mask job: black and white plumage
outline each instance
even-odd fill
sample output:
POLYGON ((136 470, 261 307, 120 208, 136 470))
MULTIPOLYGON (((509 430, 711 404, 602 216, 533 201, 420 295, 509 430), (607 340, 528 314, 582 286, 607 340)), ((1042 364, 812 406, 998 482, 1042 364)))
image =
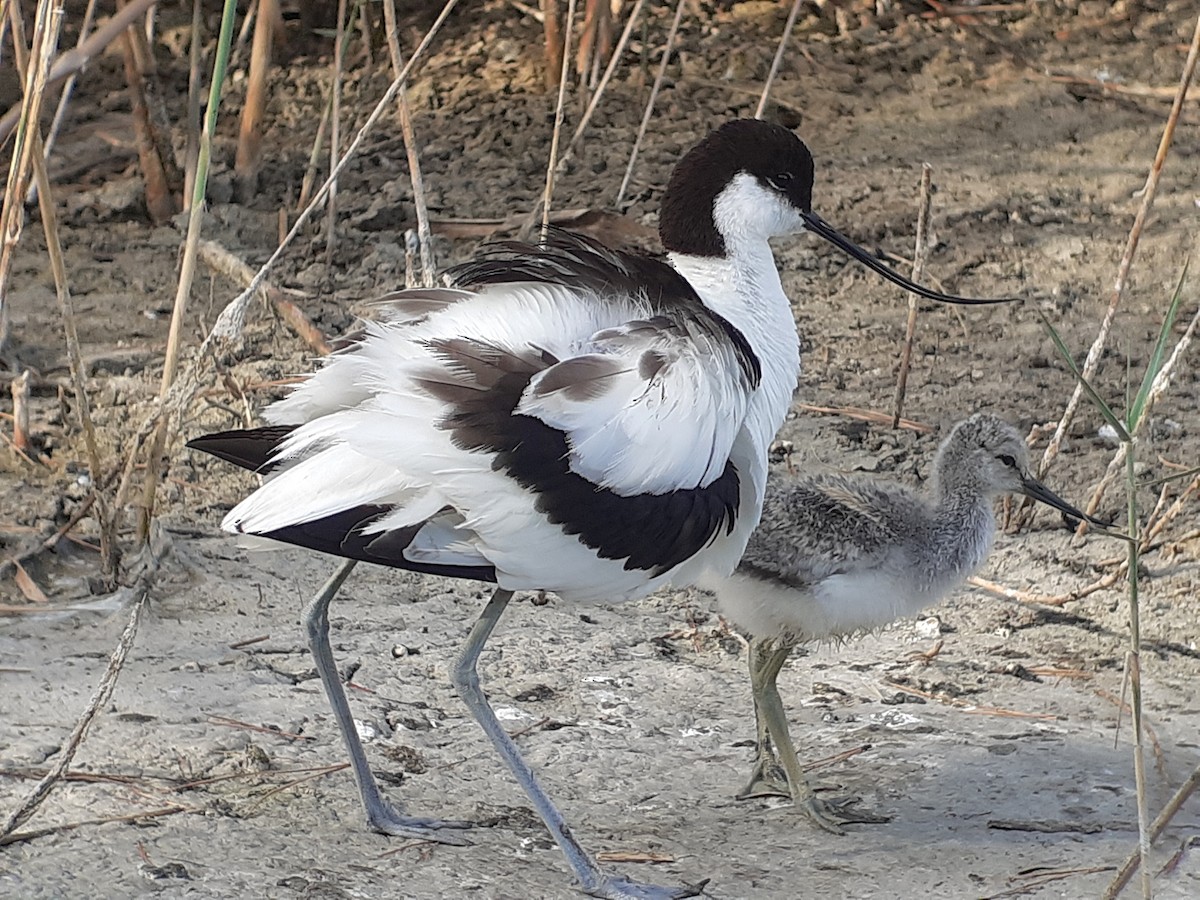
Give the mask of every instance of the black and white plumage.
POLYGON ((994 415, 978 413, 956 424, 939 447, 928 491, 880 480, 835 474, 772 478, 768 484, 762 517, 734 574, 705 580, 704 586, 716 592, 723 612, 751 636, 750 673, 758 733, 758 760, 743 796, 767 793, 788 795, 821 826, 837 832, 839 826, 812 794, 798 761, 775 680, 792 649, 801 642, 838 640, 873 631, 936 603, 971 575, 986 560, 995 536, 994 498, 1005 493, 1021 493, 1071 516, 1104 527, 1046 488, 1030 473, 1026 443, 1014 428, 994 415))
MULTIPOLYGON (((455 685, 545 819, 585 890, 597 896, 673 897, 677 892, 605 877, 573 838, 496 720, 474 674, 474 662, 513 591, 545 588, 571 601, 617 601, 734 568, 758 519, 765 489, 767 449, 789 406, 799 371, 799 342, 768 239, 811 229, 906 288, 946 301, 975 302, 930 292, 894 274, 836 232, 811 210, 813 162, 807 147, 787 129, 755 120, 736 120, 713 132, 681 159, 664 194, 660 226, 666 261, 619 252, 573 234, 553 231, 542 245, 500 244, 449 273, 453 288, 396 292, 380 305, 378 318, 283 400, 266 410, 267 428, 200 437, 189 445, 270 476, 224 518, 225 529, 411 570, 493 581, 498 587, 455 667, 455 685)), ((370 822, 386 833, 442 836, 438 824, 403 816, 381 799, 358 743, 328 646, 326 608, 340 581, 336 576, 305 614, 315 655, 351 756, 370 822)))

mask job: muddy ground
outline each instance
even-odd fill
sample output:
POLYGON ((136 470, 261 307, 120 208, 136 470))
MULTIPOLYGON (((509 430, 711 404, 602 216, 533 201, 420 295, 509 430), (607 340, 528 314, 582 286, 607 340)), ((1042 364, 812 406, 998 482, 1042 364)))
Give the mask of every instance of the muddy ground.
MULTIPOLYGON (((925 618, 793 661, 780 682, 806 760, 861 750, 814 773, 824 794, 849 797, 891 821, 822 834, 781 801, 733 799, 748 773, 753 733, 743 645, 716 617, 710 597, 686 590, 614 608, 514 603, 480 666, 490 695, 587 847, 633 860, 608 866, 663 885, 704 880, 711 898, 1098 896, 1136 840, 1129 718, 1118 716, 1128 619, 1120 584, 1054 608, 964 588, 925 618)), ((72 772, 26 829, 52 829, 0 850, 0 894, 25 897, 572 897, 564 863, 447 683, 447 665, 481 605, 480 586, 360 568, 333 609, 334 644, 378 774, 411 811, 476 821, 468 848, 412 844, 367 832, 343 760, 345 756, 302 640, 298 611, 334 563, 300 551, 248 555, 218 533, 220 515, 252 486, 252 478, 181 449, 187 435, 245 424, 313 354, 285 327, 257 307, 242 347, 213 370, 172 446, 161 515, 171 550, 112 700, 93 724, 72 772)), ((1170 103, 1136 89, 1175 85, 1195 20, 1193 3, 1019 2, 975 17, 924 18, 925 3, 847 3, 802 11, 768 114, 798 128, 819 161, 815 208, 865 246, 910 256, 920 163, 932 164, 936 189, 929 280, 962 293, 1024 296, 1025 304, 958 311, 921 306, 906 416, 939 430, 975 409, 993 410, 1027 429, 1057 420, 1073 385, 1037 319, 1043 311, 1080 355, 1095 335, 1170 103)), ((102 58, 80 86, 54 160, 64 237, 104 455, 113 461, 158 390, 180 231, 147 224, 119 57, 102 58)), ((554 103, 541 85, 538 24, 509 4, 484 2, 455 13, 411 91, 430 203, 439 222, 524 213, 541 190, 554 103)), ((827 247, 800 237, 776 248, 806 352, 795 417, 785 426, 795 465, 868 471, 915 482, 927 474, 937 434, 888 428, 800 406, 890 408, 906 305, 898 293, 827 247)), ((26 564, 50 602, 36 611, 9 575, 0 586, 0 808, 9 811, 53 758, 95 685, 127 616, 129 594, 95 594, 96 555, 73 542, 26 564)), ((755 2, 688 13, 622 213, 648 225, 678 153, 724 118, 751 114, 787 9, 755 2)), ((397 118, 389 113, 340 185, 337 253, 328 267, 320 226, 309 228, 273 275, 329 335, 350 326, 357 302, 400 285, 411 200, 397 118)), ((1194 497, 1144 557, 1142 600, 1146 709, 1154 745, 1147 786, 1156 811, 1200 761, 1200 546, 1194 497)), ((67 519, 82 497, 83 448, 57 387, 67 372, 43 238, 31 224, 16 263, 12 309, 17 353, 40 373, 34 408, 42 465, 0 447, 0 553, 67 519)), ((275 247, 279 207, 294 207, 328 79, 327 41, 303 37, 293 22, 267 114, 269 169, 253 202, 232 203, 230 167, 244 80, 234 80, 223 118, 208 235, 254 266, 275 247)), ((1192 102, 1181 120, 1098 384, 1117 404, 1145 364, 1172 289, 1200 231, 1200 131, 1192 102)), ((1044 510, 1026 530, 1002 536, 981 575, 1008 588, 1047 598, 1083 588, 1108 574, 1123 548, 1104 538, 1077 539, 1044 510)), ((556 195, 562 208, 612 207, 647 91, 637 40, 556 195)), ((1200 460, 1200 393, 1193 350, 1154 415, 1139 454, 1147 481, 1200 460)), ((1082 504, 1113 457, 1094 410, 1084 406, 1047 483, 1082 504)), ((1191 800, 1153 850, 1158 897, 1200 897, 1200 861, 1182 849, 1200 833, 1200 801, 1191 800)), ((360 123, 387 85, 383 50, 354 51, 347 76, 346 115, 360 123)), ((187 71, 174 10, 164 12, 157 51, 171 110, 182 116, 187 71)), ((193 347, 238 287, 205 271, 197 283, 187 330, 193 347)), ((654 5, 644 55, 652 74, 672 12, 654 5)), ((470 253, 475 240, 438 238, 443 264, 470 253)), ((403 22, 408 48, 433 18, 422 13, 403 22)), ((1100 513, 1121 515, 1121 492, 1108 492, 1100 513)), ((1198 305, 1194 280, 1185 292, 1184 322, 1198 305)))

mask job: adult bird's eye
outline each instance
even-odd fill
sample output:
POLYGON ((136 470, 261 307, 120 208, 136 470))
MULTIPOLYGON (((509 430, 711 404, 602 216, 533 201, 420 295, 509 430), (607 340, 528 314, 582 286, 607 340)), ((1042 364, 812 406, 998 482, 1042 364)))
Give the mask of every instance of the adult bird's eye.
POLYGON ((1011 468, 1016 468, 1016 461, 1013 456, 1006 454, 1002 454, 996 458, 1005 466, 1011 468))
POLYGON ((793 179, 791 172, 782 172, 768 178, 768 182, 776 189, 782 191, 786 191, 787 187, 793 179))

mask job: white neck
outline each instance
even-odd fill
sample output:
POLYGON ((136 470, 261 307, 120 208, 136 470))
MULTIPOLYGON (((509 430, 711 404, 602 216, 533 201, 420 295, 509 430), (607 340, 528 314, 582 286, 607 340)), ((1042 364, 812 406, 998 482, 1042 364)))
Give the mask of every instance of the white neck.
POLYGON ((790 405, 800 371, 799 341, 789 300, 784 293, 771 249, 764 237, 727 241, 727 254, 723 257, 704 257, 670 254, 670 262, 688 281, 708 307, 725 318, 744 335, 761 363, 762 379, 748 410, 746 430, 763 462, 764 476, 767 448, 783 422, 790 405))

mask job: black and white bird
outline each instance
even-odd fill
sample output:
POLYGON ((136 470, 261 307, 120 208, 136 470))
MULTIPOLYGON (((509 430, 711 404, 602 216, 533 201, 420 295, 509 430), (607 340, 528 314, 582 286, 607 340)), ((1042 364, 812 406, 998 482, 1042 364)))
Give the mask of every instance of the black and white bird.
MULTIPOLYGON (((768 446, 785 417, 799 374, 799 341, 768 241, 774 236, 807 231, 817 234, 905 289, 936 300, 974 303, 920 287, 896 274, 833 229, 812 210, 813 158, 791 131, 758 120, 734 120, 712 132, 680 160, 663 195, 659 227, 666 260, 619 252, 577 235, 554 231, 539 245, 499 244, 449 272, 451 288, 405 290, 389 296, 355 342, 265 412, 269 427, 202 436, 188 445, 270 477, 225 517, 224 529, 402 569, 488 581, 498 585, 453 666, 453 683, 545 821, 585 892, 600 897, 671 897, 688 893, 606 876, 575 839, 492 712, 476 678, 475 661, 514 590, 549 590, 567 601, 618 601, 645 595, 666 584, 691 584, 707 571, 732 572, 759 517, 766 483, 768 446)), ((310 643, 350 755, 371 826, 386 833, 454 842, 453 824, 403 815, 382 797, 367 766, 329 648, 327 608, 350 565, 334 576, 305 611, 310 643)))
POLYGON ((770 478, 762 515, 734 574, 701 576, 701 586, 716 592, 723 613, 751 636, 749 662, 758 751, 751 778, 741 796, 786 795, 816 823, 837 833, 842 823, 817 799, 801 769, 775 679, 797 643, 838 641, 877 630, 938 602, 971 575, 986 559, 996 534, 993 500, 1001 494, 1020 493, 1106 530, 1104 523, 1075 508, 1039 482, 1029 469, 1027 445, 1015 428, 994 415, 978 413, 956 424, 938 449, 927 490, 918 491, 904 485, 868 477, 831 474, 770 478))

